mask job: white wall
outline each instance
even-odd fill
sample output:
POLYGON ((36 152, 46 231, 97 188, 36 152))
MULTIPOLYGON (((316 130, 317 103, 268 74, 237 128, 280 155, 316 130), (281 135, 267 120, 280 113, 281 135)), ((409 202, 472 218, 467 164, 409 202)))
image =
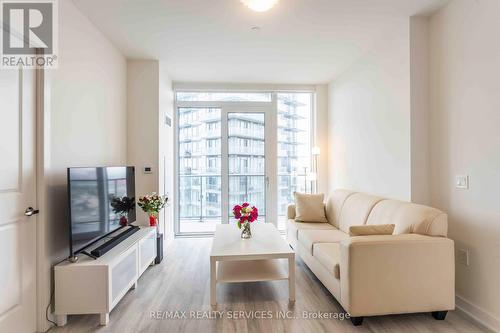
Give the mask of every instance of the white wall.
POLYGON ((317 192, 328 194, 328 179, 329 175, 328 168, 328 101, 328 85, 324 84, 316 86, 316 100, 315 131, 315 145, 320 148, 320 154, 318 157, 318 168, 317 183, 318 185, 317 192))
POLYGON ((500 289, 498 285, 500 278, 500 131, 500 95, 499 91, 500 65, 500 0, 455 0, 432 17, 430 26, 431 46, 432 166, 432 204, 449 213, 449 235, 456 241, 456 248, 468 249, 470 253, 470 266, 457 263, 456 270, 457 293, 469 306, 468 310, 479 316, 500 331, 500 289), (455 189, 454 182, 456 174, 468 174, 470 178, 470 190, 455 189))
POLYGON ((429 83, 429 48, 428 27, 429 23, 427 17, 410 17, 410 91, 411 115, 410 119, 411 145, 411 201, 417 203, 429 205, 431 203, 430 182, 430 138, 429 83))
POLYGON ((409 26, 407 20, 402 20, 395 28, 395 35, 379 43, 377 47, 358 61, 347 71, 330 84, 329 89, 329 181, 330 190, 338 188, 346 188, 406 200, 411 199, 410 144, 410 71, 409 48, 409 26))
POLYGON ((159 75, 159 110, 158 114, 159 118, 159 158, 160 162, 159 175, 159 182, 160 186, 159 193, 167 195, 169 200, 161 216, 166 238, 173 238, 174 234, 174 211, 175 203, 174 176, 174 95, 172 86, 172 82, 166 70, 164 63, 160 62, 159 75), (166 117, 170 118, 171 124, 169 127, 166 123, 166 117))
MULTIPOLYGON (((165 118, 166 114, 172 115, 173 97, 171 82, 163 66, 156 60, 127 60, 127 110, 128 124, 127 128, 128 136, 127 159, 128 164, 136 167, 136 197, 155 192, 161 194, 168 193, 171 197, 173 194, 173 166, 172 162, 173 148, 172 128, 165 125, 165 118), (152 167, 153 173, 144 175, 142 168, 146 166, 152 167)), ((167 231, 167 237, 173 233, 171 226, 173 206, 171 203, 160 215, 159 219, 161 232, 167 231)), ((149 224, 147 215, 138 208, 138 224, 149 224)))
MULTIPOLYGON (((128 164, 136 167, 136 195, 137 197, 155 192, 159 193, 159 158, 158 154, 159 144, 158 112, 159 108, 159 62, 155 60, 127 60, 127 120, 128 124, 127 129, 128 136, 127 159, 128 164), (143 167, 147 166, 152 167, 152 174, 143 174, 143 167)), ((147 216, 139 207, 138 209, 137 219, 140 224, 149 224, 147 216)))
POLYGON ((411 155, 411 201, 426 205, 431 205, 430 170, 430 126, 429 95, 429 48, 428 27, 429 23, 427 17, 410 17, 410 102, 411 112, 410 121, 411 143, 410 149, 411 155))
MULTIPOLYGON (((46 226, 44 237, 46 248, 43 257, 48 261, 42 264, 45 272, 41 301, 46 306, 49 299, 49 287, 51 272, 51 265, 69 256, 68 244, 66 174, 66 167, 73 166, 118 165, 126 164, 126 61, 122 55, 76 8, 71 1, 59 1, 59 68, 47 73, 47 93, 45 125, 46 135, 45 147, 46 199, 46 206, 41 208, 46 226)), ((43 319, 39 324, 41 329, 48 323, 43 319)))

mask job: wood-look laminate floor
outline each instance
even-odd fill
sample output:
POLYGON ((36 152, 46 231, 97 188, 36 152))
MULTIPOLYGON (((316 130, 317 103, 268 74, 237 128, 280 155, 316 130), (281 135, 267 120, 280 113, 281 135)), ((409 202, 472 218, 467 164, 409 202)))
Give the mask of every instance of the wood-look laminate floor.
POLYGON ((193 319, 192 316, 215 315, 209 305, 209 255, 211 238, 195 239, 183 239, 171 240, 167 245, 164 259, 161 264, 150 267, 139 280, 138 288, 129 292, 110 314, 110 323, 107 327, 99 326, 99 315, 69 316, 67 325, 63 327, 53 327, 50 332, 115 332, 119 333, 138 332, 196 332, 200 333, 219 332, 351 332, 361 333, 372 332, 398 332, 441 333, 458 332, 466 333, 485 332, 481 328, 455 312, 450 312, 445 321, 436 321, 428 314, 397 315, 366 318, 362 326, 353 328, 349 319, 304 319, 304 313, 313 316, 319 312, 334 317, 338 313, 342 313, 341 307, 322 284, 298 257, 296 264, 296 274, 297 300, 294 307, 289 307, 287 281, 218 285, 217 292, 218 304, 217 311, 225 311, 221 317, 209 319, 193 319), (261 319, 247 319, 243 317, 253 314, 261 319), (276 318, 279 313, 287 315, 288 319, 276 318), (163 318, 152 318, 152 312, 163 318), (186 318, 182 318, 184 310, 186 318))

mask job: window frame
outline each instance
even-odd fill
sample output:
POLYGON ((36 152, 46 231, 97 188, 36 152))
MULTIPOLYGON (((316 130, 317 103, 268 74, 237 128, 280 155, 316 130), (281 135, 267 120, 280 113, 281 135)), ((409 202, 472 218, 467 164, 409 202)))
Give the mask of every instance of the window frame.
MULTIPOLYGON (((314 86, 295 86, 287 85, 280 89, 273 85, 274 89, 266 89, 266 85, 248 85, 247 89, 235 89, 227 86, 215 89, 213 88, 206 89, 204 84, 174 84, 174 110, 173 114, 174 138, 174 176, 174 196, 173 200, 174 208, 174 237, 195 237, 212 236, 214 232, 181 232, 179 224, 179 206, 176 201, 179 195, 179 129, 179 108, 185 107, 200 108, 208 108, 209 112, 213 111, 218 108, 222 109, 225 107, 230 109, 245 106, 259 106, 271 104, 276 116, 276 138, 278 133, 278 109, 277 96, 281 93, 309 93, 311 98, 310 123, 310 148, 311 150, 316 145, 316 130, 317 126, 316 121, 317 117, 316 90, 314 86), (272 98, 272 102, 252 102, 218 101, 214 102, 186 101, 177 101, 177 92, 238 92, 249 93, 253 92, 264 93, 271 93, 272 98)), ((276 173, 273 180, 275 184, 275 190, 276 210, 277 210, 279 176, 278 175, 278 152, 276 152, 276 161, 272 161, 277 165, 275 169, 276 173)), ((277 228, 279 221, 278 211, 276 211, 276 218, 275 224, 277 228)), ((312 165, 313 156, 309 156, 309 165, 312 165)), ((278 140, 276 139, 276 149, 278 149, 278 140)), ((224 207, 221 214, 224 214, 224 207)), ((227 127, 229 123, 225 125, 220 124, 227 127)))

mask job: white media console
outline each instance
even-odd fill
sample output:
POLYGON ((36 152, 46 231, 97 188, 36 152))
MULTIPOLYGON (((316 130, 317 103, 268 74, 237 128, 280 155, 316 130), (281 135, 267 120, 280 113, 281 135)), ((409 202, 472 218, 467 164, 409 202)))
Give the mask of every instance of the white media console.
POLYGON ((74 263, 65 261, 55 266, 54 270, 55 280, 55 309, 57 326, 64 326, 67 321, 67 315, 76 314, 100 314, 100 325, 107 325, 109 321, 109 314, 116 305, 130 289, 136 288, 138 279, 147 268, 153 264, 157 254, 156 245, 156 227, 141 227, 141 229, 130 236, 99 258, 93 259, 81 254, 78 261, 74 263))

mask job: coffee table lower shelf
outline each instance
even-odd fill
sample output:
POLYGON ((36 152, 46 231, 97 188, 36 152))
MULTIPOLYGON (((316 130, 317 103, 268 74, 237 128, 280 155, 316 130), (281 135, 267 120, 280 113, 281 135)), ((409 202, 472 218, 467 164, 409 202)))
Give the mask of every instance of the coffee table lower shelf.
POLYGON ((288 259, 267 259, 265 260, 249 260, 227 261, 219 261, 217 264, 217 282, 221 283, 256 282, 260 281, 283 280, 288 279, 288 259))
POLYGON ((216 228, 209 257, 210 261, 210 305, 216 307, 217 284, 226 283, 242 283, 281 280, 287 280, 290 304, 295 302, 295 253, 283 238, 277 228, 272 223, 257 223, 252 226, 253 238, 241 240, 240 230, 229 224, 218 224, 216 228))

